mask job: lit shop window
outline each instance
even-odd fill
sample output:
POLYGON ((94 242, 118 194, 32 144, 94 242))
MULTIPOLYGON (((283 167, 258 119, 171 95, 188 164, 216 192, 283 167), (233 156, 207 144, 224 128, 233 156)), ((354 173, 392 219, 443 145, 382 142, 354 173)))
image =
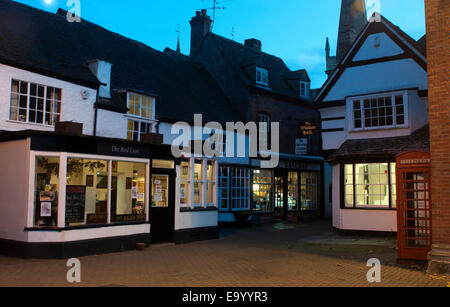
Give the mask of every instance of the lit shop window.
POLYGON ((61 108, 61 101, 62 93, 61 89, 18 80, 12 80, 11 88, 10 109, 10 114, 9 119, 15 121, 48 125, 53 125, 60 120, 61 108))
POLYGON ((289 211, 297 211, 298 209, 298 199, 299 193, 298 186, 299 188, 298 181, 298 173, 296 172, 289 172, 288 175, 288 207, 289 211))
POLYGON ((195 160, 194 167, 194 197, 193 202, 194 200, 194 205, 199 206, 203 205, 202 204, 202 200, 203 180, 203 161, 201 160, 195 160))
POLYGON ((401 127, 405 126, 407 114, 406 111, 406 103, 404 95, 391 95, 387 96, 381 96, 352 100, 353 111, 354 129, 359 130, 364 129, 387 128, 396 127, 400 126, 401 127))
MULTIPOLYGON (((145 221, 146 183, 146 164, 130 162, 122 162, 112 161, 111 200, 111 222, 145 221)), ((104 214, 107 212, 101 212, 104 214)))
POLYGON ((253 172, 253 182, 252 186, 253 192, 253 210, 259 212, 270 213, 274 211, 273 204, 273 194, 274 186, 273 182, 274 178, 274 171, 272 170, 255 169, 253 172))
POLYGON ((365 164, 348 164, 344 166, 345 207, 350 208, 356 207, 361 208, 395 208, 396 193, 395 188, 396 181, 395 174, 395 163, 367 163, 365 164))
POLYGON ((35 200, 34 225, 44 227, 57 227, 58 208, 59 176, 60 161, 59 157, 37 157, 36 160, 35 194, 35 200))
POLYGON ((319 210, 318 193, 319 174, 316 172, 302 172, 301 175, 300 189, 301 197, 301 210, 309 211, 312 210, 319 210))
POLYGON ((185 206, 189 206, 190 202, 190 198, 191 176, 191 171, 190 164, 189 160, 183 160, 181 163, 181 174, 180 195, 180 200, 181 204, 185 206))
POLYGON ((108 187, 108 161, 102 160, 79 159, 75 158, 67 158, 67 165, 66 192, 66 207, 65 218, 66 226, 74 226, 90 224, 103 224, 107 223, 108 187))
POLYGON ((200 159, 194 159, 192 160, 183 160, 181 163, 180 197, 180 202, 183 207, 212 207, 217 205, 216 186, 217 186, 216 175, 216 161, 200 159))
POLYGON ((207 165, 207 178, 206 203, 208 205, 213 205, 217 202, 215 201, 216 185, 215 164, 216 162, 214 161, 207 161, 206 165, 207 165))

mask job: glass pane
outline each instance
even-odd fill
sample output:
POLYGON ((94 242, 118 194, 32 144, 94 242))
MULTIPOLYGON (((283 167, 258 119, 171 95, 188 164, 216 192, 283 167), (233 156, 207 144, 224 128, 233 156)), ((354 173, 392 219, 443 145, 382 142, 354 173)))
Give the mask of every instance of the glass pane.
POLYGON ((112 168, 111 195, 111 222, 144 221, 145 221, 146 185, 146 170, 147 164, 143 163, 128 162, 112 161, 112 168))
POLYGON ((202 180, 203 178, 202 167, 203 161, 199 160, 196 160, 194 166, 194 180, 202 180))
POLYGON ((207 201, 206 199, 207 204, 215 204, 214 194, 215 188, 215 183, 213 183, 209 182, 207 185, 207 201))
POLYGON ((288 175, 288 210, 293 211, 299 210, 298 209, 298 193, 299 195, 298 186, 298 173, 296 172, 289 172, 288 175))
POLYGON ((36 157, 36 164, 35 189, 35 201, 34 224, 36 227, 42 226, 57 227, 58 208, 59 174, 59 157, 36 157))
POLYGON ((66 195, 66 216, 65 218, 66 226, 73 226, 89 224, 103 224, 107 222, 108 185, 108 161, 86 159, 68 158, 67 162, 66 195))
POLYGON ((168 199, 169 195, 169 188, 168 183, 169 177, 166 175, 155 175, 153 176, 152 177, 152 207, 168 207, 169 205, 168 199))
POLYGON ((215 172, 214 168, 215 162, 213 161, 208 161, 207 164, 207 181, 215 181, 215 172))
POLYGON ((203 184, 200 182, 195 182, 194 185, 194 204, 202 204, 202 190, 203 184))

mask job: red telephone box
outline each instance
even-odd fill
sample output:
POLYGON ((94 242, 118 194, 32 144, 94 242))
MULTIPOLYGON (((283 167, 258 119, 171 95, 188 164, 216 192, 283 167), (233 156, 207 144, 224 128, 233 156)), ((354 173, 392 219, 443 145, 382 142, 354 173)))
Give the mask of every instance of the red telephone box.
POLYGON ((431 200, 430 173, 430 153, 426 152, 415 151, 401 154, 396 157, 397 195, 398 240, 398 260, 411 260, 426 261, 428 253, 431 249, 432 239, 431 200))

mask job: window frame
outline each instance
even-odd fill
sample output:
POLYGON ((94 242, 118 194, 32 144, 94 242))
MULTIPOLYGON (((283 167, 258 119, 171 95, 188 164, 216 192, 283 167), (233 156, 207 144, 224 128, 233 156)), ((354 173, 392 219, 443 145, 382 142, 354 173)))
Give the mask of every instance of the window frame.
MULTIPOLYGON (((60 166, 59 167, 58 216, 57 220, 58 222, 57 229, 85 227, 87 225, 67 227, 65 215, 66 197, 67 163, 70 158, 80 159, 103 160, 108 162, 108 193, 107 216, 107 225, 113 226, 122 225, 124 222, 111 222, 111 192, 112 170, 112 162, 115 161, 122 162, 141 163, 146 165, 145 204, 145 221, 136 221, 135 224, 140 224, 149 222, 149 218, 151 199, 150 193, 151 173, 151 160, 140 158, 134 158, 114 156, 60 152, 30 151, 29 168, 30 166, 29 179, 28 212, 27 223, 27 227, 31 229, 40 227, 34 227, 34 212, 35 208, 34 201, 34 196, 36 169, 36 158, 41 156, 50 157, 59 157, 60 166)), ((97 227, 96 225, 92 225, 93 228, 97 227)))
POLYGON ((256 67, 256 83, 257 85, 261 85, 267 87, 268 87, 269 83, 269 75, 268 70, 261 67, 256 67), (262 76, 259 78, 258 77, 259 74, 262 76), (259 79, 260 79, 260 81, 258 80, 259 79))
POLYGON ((409 124, 408 91, 396 91, 394 92, 356 96, 348 97, 347 100, 347 113, 350 120, 348 124, 349 130, 355 132, 367 131, 392 129, 399 128, 409 128, 409 124), (393 124, 373 127, 365 127, 365 117, 364 100, 369 100, 382 98, 386 98, 391 97, 392 110, 392 114, 393 124), (396 96, 403 96, 403 110, 404 124, 397 124, 396 96), (356 128, 355 121, 355 111, 358 110, 361 112, 361 128, 356 128), (353 103, 359 100, 360 109, 355 109, 353 103))
POLYGON ((145 133, 142 133, 142 126, 145 125, 149 125, 150 130, 146 133, 153 133, 154 129, 154 122, 147 121, 143 120, 139 120, 131 118, 127 118, 127 140, 138 142, 140 142, 142 137, 145 133), (134 130, 134 124, 137 123, 139 127, 138 131, 134 130), (129 130, 129 126, 130 122, 132 122, 133 128, 133 130, 129 130), (134 135, 137 131, 138 135, 138 136, 137 140, 134 139, 134 135), (131 140, 129 137, 129 133, 131 133, 131 140))
POLYGON ((394 160, 386 160, 382 161, 364 161, 352 162, 344 163, 340 165, 340 210, 377 210, 390 211, 397 210, 396 198, 394 199, 393 195, 396 195, 396 183, 391 182, 395 173, 396 164, 394 160), (388 181, 387 185, 389 189, 389 206, 365 205, 357 205, 355 199, 356 183, 356 179, 355 166, 358 164, 388 164, 388 181), (346 196, 345 169, 346 165, 352 165, 352 182, 351 186, 353 187, 353 206, 346 206, 346 196))
POLYGON ((60 121, 62 116, 63 89, 59 87, 41 84, 41 83, 29 81, 25 81, 17 78, 11 78, 9 105, 8 120, 15 123, 20 123, 34 125, 38 125, 46 127, 55 127, 56 123, 60 121), (13 95, 17 95, 17 119, 12 118, 12 107, 13 95), (42 122, 37 122, 37 118, 39 99, 42 99, 43 103, 42 114, 42 122), (57 89, 60 94, 59 100, 54 97, 47 98, 49 88, 53 90, 54 94, 57 89), (20 96, 26 96, 26 108, 20 107, 20 96), (26 109, 25 121, 19 120, 20 113, 20 109, 26 109), (27 93, 21 93, 21 89, 22 83, 27 83, 27 93), (31 98, 36 98, 36 103, 35 108, 31 109, 30 104, 31 98), (17 81, 19 85, 18 92, 13 92, 13 83, 17 81), (31 86, 32 84, 36 86, 36 95, 31 95, 31 86), (35 111, 35 117, 36 121, 30 121, 30 112, 35 111), (39 87, 43 87, 43 96, 39 97, 39 87), (50 105, 49 112, 47 112, 47 102, 50 101, 50 105), (47 124, 46 121, 48 115, 50 117, 49 121, 53 124, 47 124), (55 112, 54 110, 57 105, 60 112, 55 112), (53 120, 55 115, 57 115, 57 120, 53 120))
POLYGON ((300 81, 299 84, 299 93, 301 98, 305 98, 309 99, 310 97, 310 83, 309 83, 305 81, 300 81), (302 92, 302 85, 306 86, 305 87, 305 92, 303 96, 302 92))

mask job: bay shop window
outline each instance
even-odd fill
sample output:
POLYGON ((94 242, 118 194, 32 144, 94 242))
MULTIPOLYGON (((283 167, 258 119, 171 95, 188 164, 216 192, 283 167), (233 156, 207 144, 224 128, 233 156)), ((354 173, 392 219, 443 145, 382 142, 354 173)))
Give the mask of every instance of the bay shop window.
POLYGON ((187 208, 217 208, 217 193, 216 189, 217 183, 217 161, 213 160, 199 159, 183 159, 181 163, 180 190, 180 202, 182 207, 187 208))
POLYGON ((35 155, 34 227, 68 227, 125 222, 143 222, 147 220, 148 194, 147 188, 149 169, 148 160, 122 158, 94 157, 82 155, 72 156, 63 153, 59 154, 35 155), (60 208, 64 208, 63 213, 60 208))
POLYGON ((385 209, 396 209, 396 175, 395 171, 396 163, 372 163, 350 164, 344 165, 344 208, 357 208, 362 209, 366 208, 385 209))

